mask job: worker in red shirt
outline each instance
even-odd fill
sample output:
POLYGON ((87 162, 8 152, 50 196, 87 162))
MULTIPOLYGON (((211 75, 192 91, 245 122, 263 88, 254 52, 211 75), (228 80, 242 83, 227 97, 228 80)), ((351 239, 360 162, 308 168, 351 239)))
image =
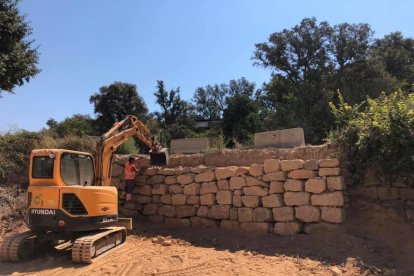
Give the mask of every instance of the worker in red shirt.
POLYGON ((121 195, 121 200, 131 201, 132 199, 132 192, 135 186, 135 179, 137 175, 137 173, 140 173, 140 170, 139 170, 135 167, 134 163, 136 159, 135 158, 131 156, 128 160, 124 167, 124 171, 125 185, 124 190, 121 195))

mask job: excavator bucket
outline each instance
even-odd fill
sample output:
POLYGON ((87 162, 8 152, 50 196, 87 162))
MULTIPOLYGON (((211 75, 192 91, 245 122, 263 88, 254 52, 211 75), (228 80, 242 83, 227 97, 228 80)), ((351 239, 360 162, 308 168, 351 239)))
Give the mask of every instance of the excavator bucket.
POLYGON ((157 151, 150 151, 150 162, 152 166, 163 166, 168 165, 169 157, 168 148, 162 148, 161 150, 157 151))

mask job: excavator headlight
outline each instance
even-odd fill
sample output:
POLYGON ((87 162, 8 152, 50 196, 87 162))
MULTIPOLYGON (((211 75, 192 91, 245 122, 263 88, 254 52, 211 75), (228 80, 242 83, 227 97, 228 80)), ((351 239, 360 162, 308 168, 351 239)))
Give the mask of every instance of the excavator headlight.
POLYGON ((64 220, 59 220, 58 225, 58 226, 62 228, 65 227, 65 223, 64 220))

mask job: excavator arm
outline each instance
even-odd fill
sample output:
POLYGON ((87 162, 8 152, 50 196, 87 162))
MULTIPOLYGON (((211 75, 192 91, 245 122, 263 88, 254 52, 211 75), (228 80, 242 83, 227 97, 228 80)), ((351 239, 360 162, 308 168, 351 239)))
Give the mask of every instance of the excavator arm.
POLYGON ((112 156, 118 147, 131 137, 134 136, 150 148, 150 159, 151 165, 166 165, 168 162, 168 149, 162 147, 151 134, 147 126, 135 116, 129 114, 125 119, 119 122, 115 123, 111 129, 101 136, 100 140, 97 145, 95 161, 95 185, 100 186, 110 186, 111 174, 112 156))

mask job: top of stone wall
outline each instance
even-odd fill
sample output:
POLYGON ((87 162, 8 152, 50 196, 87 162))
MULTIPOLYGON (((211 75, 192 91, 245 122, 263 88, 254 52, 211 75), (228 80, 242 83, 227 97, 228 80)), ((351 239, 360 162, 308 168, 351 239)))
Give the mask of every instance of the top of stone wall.
MULTIPOLYGON (((249 166, 252 164, 263 164, 266 159, 274 159, 287 160, 296 159, 309 160, 314 159, 316 160, 334 158, 337 156, 337 148, 331 144, 323 144, 325 145, 311 146, 307 146, 292 148, 276 148, 254 149, 226 150, 218 152, 191 154, 174 154, 170 155, 169 167, 176 167, 180 166, 187 167, 195 167, 201 165, 218 167, 235 166, 249 166)), ((148 165, 149 161, 148 155, 144 155, 143 165, 148 165)))

